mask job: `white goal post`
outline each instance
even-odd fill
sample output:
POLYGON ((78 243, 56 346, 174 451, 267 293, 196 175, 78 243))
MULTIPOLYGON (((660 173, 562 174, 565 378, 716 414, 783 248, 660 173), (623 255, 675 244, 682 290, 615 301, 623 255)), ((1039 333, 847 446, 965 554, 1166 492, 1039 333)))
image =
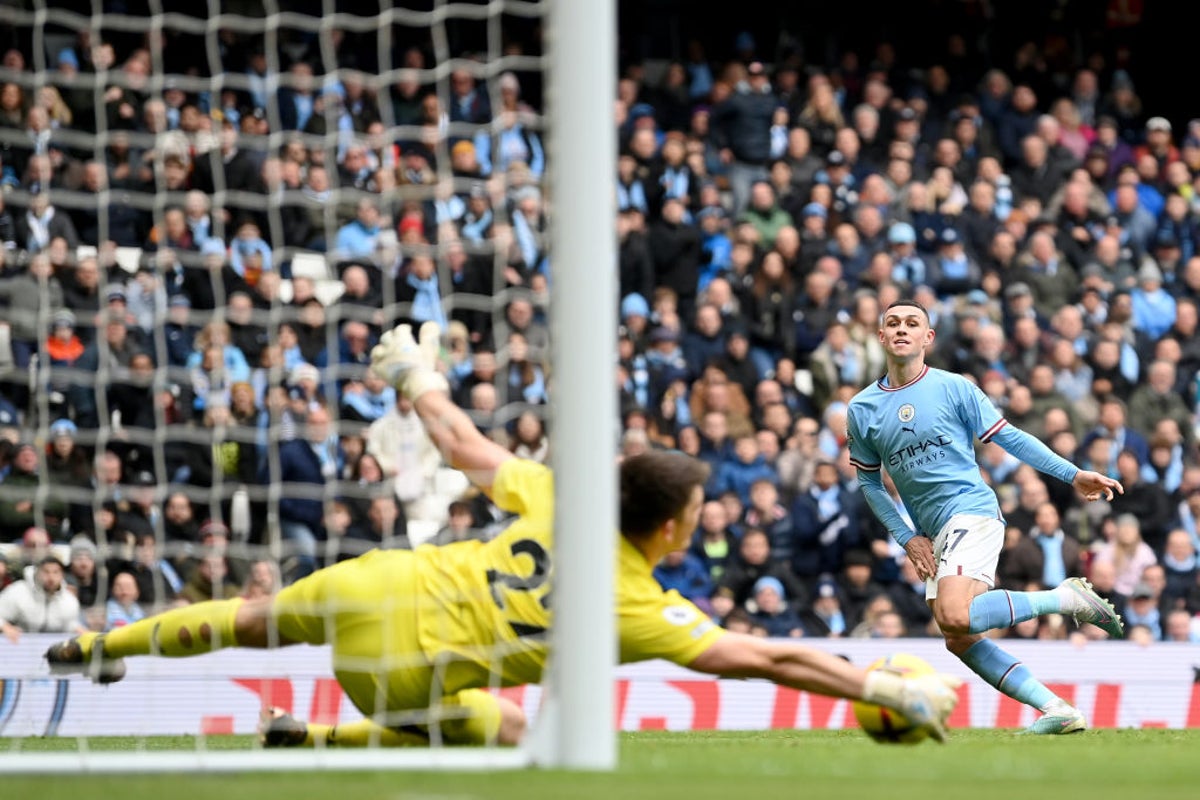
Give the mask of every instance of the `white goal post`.
MULTIPOLYGON (((476 73, 490 85, 513 63, 529 64, 500 55, 499 22, 501 16, 544 17, 546 54, 539 58, 546 86, 542 131, 547 141, 546 201, 550 254, 553 264, 549 310, 553 396, 547 418, 553 422, 552 464, 556 475, 554 627, 542 709, 524 744, 515 748, 395 748, 228 751, 206 748, 201 736, 194 751, 159 752, 142 745, 125 753, 90 748, 82 738, 76 751, 52 753, 0 746, 0 773, 211 772, 319 769, 497 769, 535 766, 590 770, 612 770, 617 760, 613 689, 616 643, 613 607, 614 535, 617 529, 616 446, 616 396, 611 373, 616 360, 615 132, 612 111, 615 94, 617 10, 615 0, 488 0, 484 2, 433 1, 433 11, 404 9, 402 1, 381 0, 377 26, 427 24, 436 56, 449 61, 431 64, 426 77, 443 87, 453 67, 443 24, 449 19, 477 20, 488 26, 489 60, 476 73)), ((36 0, 33 11, 4 10, 11 23, 34 30, 35 68, 50 72, 46 25, 53 23, 75 30, 145 32, 160 43, 165 26, 205 33, 209 62, 217 58, 220 30, 259 34, 271 45, 283 24, 310 28, 321 40, 323 58, 331 62, 331 32, 342 24, 361 31, 369 22, 338 10, 343 4, 324 0, 325 15, 316 23, 296 19, 283 0, 268 1, 263 17, 219 14, 220 2, 209 0, 209 19, 169 13, 174 4, 152 0, 153 18, 103 17, 99 0, 90 18, 57 11, 49 0, 36 0)), ((182 79, 190 90, 246 87, 242 75, 182 79)), ((40 670, 13 677, 35 680, 48 677, 43 664, 40 670)), ((269 145, 275 149, 284 142, 273 125, 269 145)), ((147 209, 161 216, 162 202, 149 199, 147 209)), ((149 86, 161 91, 164 78, 154 75, 149 86)), ((102 428, 95 442, 102 445, 112 433, 102 428)), ((273 71, 280 67, 273 54, 267 56, 273 71)), ((151 53, 155 64, 162 67, 161 53, 151 53)))

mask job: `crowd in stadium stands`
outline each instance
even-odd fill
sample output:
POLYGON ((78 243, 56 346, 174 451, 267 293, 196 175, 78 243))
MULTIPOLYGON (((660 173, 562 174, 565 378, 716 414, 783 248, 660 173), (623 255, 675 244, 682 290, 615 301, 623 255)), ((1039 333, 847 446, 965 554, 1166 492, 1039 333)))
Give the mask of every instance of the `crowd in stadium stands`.
MULTIPOLYGON (((923 584, 861 500, 844 441, 847 401, 884 372, 876 331, 881 307, 904 295, 927 306, 937 333, 932 363, 975 379, 1008 418, 1070 460, 1121 479, 1125 495, 1091 505, 991 444, 980 448, 980 468, 999 495, 1009 527, 996 584, 1025 589, 1083 573, 1122 610, 1136 640, 1200 641, 1200 452, 1197 448, 1200 356, 1200 120, 1181 126, 1142 108, 1132 75, 1100 54, 1056 72, 1029 53, 980 74, 953 67, 955 52, 911 72, 887 43, 826 69, 786 52, 767 64, 742 37, 743 58, 712 64, 694 47, 686 62, 624 65, 618 87, 619 366, 623 454, 678 447, 713 467, 694 545, 661 563, 655 574, 729 627, 775 636, 924 636, 931 631, 923 584)), ((154 76, 150 52, 87 39, 51 55, 52 74, 34 76, 30 52, 6 52, 0 84, 0 302, 4 302, 0 374, 0 587, 4 632, 118 626, 169 603, 265 592, 364 549, 490 536, 505 520, 492 505, 449 480, 410 406, 365 369, 378 335, 398 322, 440 322, 453 394, 484 430, 527 458, 548 458, 541 408, 553 392, 545 309, 549 276, 540 116, 522 98, 522 77, 465 61, 434 87, 429 53, 411 48, 390 86, 352 69, 326 76, 319 46, 267 58, 260 39, 223 37, 223 67, 247 87, 198 92, 187 76, 154 76)), ((1019 624, 1010 636, 1051 639, 1094 634, 1055 616, 1019 624)))

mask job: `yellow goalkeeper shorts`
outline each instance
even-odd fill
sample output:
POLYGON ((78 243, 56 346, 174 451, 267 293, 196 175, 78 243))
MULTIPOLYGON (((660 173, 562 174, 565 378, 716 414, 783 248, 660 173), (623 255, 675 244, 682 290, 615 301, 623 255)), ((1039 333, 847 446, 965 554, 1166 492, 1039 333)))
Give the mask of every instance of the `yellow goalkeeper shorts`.
POLYGON ((332 644, 334 674, 350 699, 364 715, 384 722, 379 712, 387 712, 386 725, 397 728, 418 727, 434 738, 438 735, 429 729, 430 720, 437 719, 441 738, 448 744, 493 744, 499 730, 501 715, 498 699, 484 690, 472 687, 445 696, 434 688, 443 682, 436 679, 436 670, 419 645, 417 633, 417 583, 412 552, 376 550, 316 572, 281 590, 273 602, 273 613, 279 634, 287 643, 332 644))

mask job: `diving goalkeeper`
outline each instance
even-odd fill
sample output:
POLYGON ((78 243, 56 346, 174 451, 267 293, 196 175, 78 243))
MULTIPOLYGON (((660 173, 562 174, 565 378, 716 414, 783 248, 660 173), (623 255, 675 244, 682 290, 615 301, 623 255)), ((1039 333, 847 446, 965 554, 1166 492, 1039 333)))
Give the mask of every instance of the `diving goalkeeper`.
MULTIPOLYGON (((332 645, 334 674, 365 719, 333 726, 302 722, 277 712, 265 721, 264 740, 267 745, 321 745, 518 744, 525 730, 525 717, 519 706, 484 689, 540 682, 547 658, 553 582, 553 474, 546 466, 518 458, 480 434, 466 413, 450 400, 446 378, 435 369, 439 331, 427 322, 416 342, 407 324, 385 335, 372 353, 372 369, 411 400, 430 436, 449 464, 465 472, 499 507, 518 516, 496 539, 395 551, 377 550, 316 572, 268 598, 219 600, 172 610, 103 634, 87 633, 52 646, 45 655, 54 672, 82 672, 97 682, 112 682, 124 677, 126 656, 184 657, 232 646, 263 648, 301 643, 332 645)), ((804 691, 873 702, 899 711, 942 740, 945 720, 957 702, 957 679, 941 674, 912 679, 856 667, 838 657, 788 641, 772 641, 725 631, 675 591, 663 592, 651 572, 663 555, 689 545, 702 503, 707 465, 683 454, 656 452, 625 460, 620 467, 620 534, 617 538, 616 612, 621 663, 661 658, 703 673, 740 678, 761 678, 804 691)))

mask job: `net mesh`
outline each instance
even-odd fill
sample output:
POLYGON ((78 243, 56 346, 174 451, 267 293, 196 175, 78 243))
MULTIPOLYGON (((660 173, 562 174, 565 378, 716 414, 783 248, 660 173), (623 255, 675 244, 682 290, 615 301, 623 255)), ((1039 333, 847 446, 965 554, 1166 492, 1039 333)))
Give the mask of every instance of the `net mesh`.
MULTIPOLYGON (((541 27, 546 3, 492 2, 207 2, 181 7, 161 0, 115 4, 37 0, 31 8, 6 10, 14 45, 0 68, 0 163, 4 206, 13 221, 5 237, 0 294, 8 300, 7 326, 0 325, 0 420, 20 471, 22 444, 32 444, 36 462, 26 480, 0 482, 0 546, 12 576, 50 550, 68 565, 84 625, 97 631, 134 620, 141 614, 204 599, 273 592, 317 568, 374 548, 489 536, 506 524, 503 516, 446 466, 406 405, 367 375, 368 353, 380 334, 400 322, 438 321, 444 327, 443 354, 456 400, 490 437, 543 461, 548 451, 543 415, 549 397, 541 27), (133 575, 134 593, 111 585, 120 571, 133 575)), ((25 723, 0 700, 0 734, 59 732, 60 715, 43 728, 45 708, 27 705, 25 723)), ((146 719, 155 712, 130 708, 123 733, 159 730, 146 719)), ((315 670, 306 690, 318 716, 329 700, 315 670)), ((206 719, 208 729, 245 731, 242 720, 206 719)), ((160 673, 189 676, 203 693, 202 672, 171 666, 160 673)))

